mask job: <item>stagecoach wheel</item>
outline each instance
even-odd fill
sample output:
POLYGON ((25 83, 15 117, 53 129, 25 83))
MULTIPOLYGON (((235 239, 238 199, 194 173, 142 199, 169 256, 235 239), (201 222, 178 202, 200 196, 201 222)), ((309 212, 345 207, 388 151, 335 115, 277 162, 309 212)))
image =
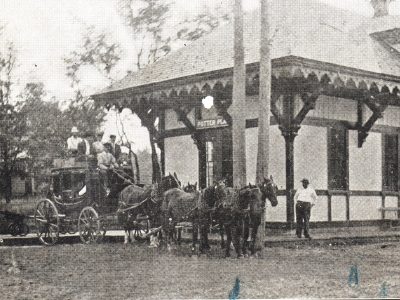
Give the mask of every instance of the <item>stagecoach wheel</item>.
POLYGON ((102 236, 101 223, 97 211, 92 207, 86 207, 82 209, 82 210, 79 216, 78 223, 78 229, 80 237, 83 243, 89 244, 98 242, 102 236))
POLYGON ((12 235, 13 236, 17 236, 18 234, 16 227, 16 224, 15 223, 11 223, 8 227, 8 233, 12 235))
POLYGON ((39 202, 36 207, 34 218, 38 237, 41 243, 45 245, 54 245, 58 241, 59 235, 60 222, 59 218, 58 211, 54 203, 47 199, 46 199, 39 202))
POLYGON ((21 224, 20 227, 19 235, 21 236, 25 236, 29 233, 29 229, 28 225, 24 224, 21 224))
POLYGON ((149 237, 146 237, 147 233, 149 233, 150 229, 150 220, 148 219, 138 220, 133 232, 133 235, 135 240, 138 241, 143 241, 149 239, 149 237))

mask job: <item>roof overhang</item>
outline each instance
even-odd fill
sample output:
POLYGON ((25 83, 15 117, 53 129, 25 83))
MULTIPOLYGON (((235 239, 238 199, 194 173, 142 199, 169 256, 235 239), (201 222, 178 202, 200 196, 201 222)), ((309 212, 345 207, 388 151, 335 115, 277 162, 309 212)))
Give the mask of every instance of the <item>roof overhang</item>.
MULTIPOLYGON (((316 78, 320 81, 328 82, 335 87, 347 87, 353 89, 369 89, 373 87, 378 90, 397 94, 400 89, 400 77, 396 76, 373 72, 305 58, 293 56, 288 56, 272 60, 272 79, 289 78, 307 79, 311 76, 316 78)), ((130 107, 132 102, 139 102, 143 99, 160 104, 168 99, 171 94, 175 95, 179 94, 183 91, 190 94, 193 90, 200 92, 207 96, 208 91, 213 89, 216 84, 222 84, 224 87, 232 84, 233 68, 228 68, 174 79, 140 86, 136 86, 108 92, 91 95, 97 105, 125 107, 130 107)), ((256 77, 258 77, 259 69, 259 62, 246 64, 246 79, 249 83, 256 77)))

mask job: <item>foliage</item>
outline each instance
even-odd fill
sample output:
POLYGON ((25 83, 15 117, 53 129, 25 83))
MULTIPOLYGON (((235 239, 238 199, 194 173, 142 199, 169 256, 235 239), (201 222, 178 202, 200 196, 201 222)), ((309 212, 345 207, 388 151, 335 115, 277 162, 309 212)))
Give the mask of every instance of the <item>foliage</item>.
POLYGON ((43 83, 38 83, 30 83, 26 84, 25 88, 19 97, 25 102, 22 110, 26 116, 27 122, 29 129, 27 132, 28 142, 26 150, 29 157, 30 166, 29 170, 39 173, 43 170, 50 168, 55 157, 63 156, 65 141, 68 134, 65 130, 65 119, 64 115, 58 106, 58 102, 52 101, 47 102, 42 99, 46 96, 46 92, 43 83))
POLYGON ((64 132, 70 130, 72 126, 76 126, 82 131, 89 131, 94 133, 104 119, 105 113, 103 109, 95 106, 92 100, 85 96, 80 85, 81 81, 81 76, 80 72, 83 67, 87 66, 95 68, 102 76, 110 82, 113 80, 110 74, 113 69, 117 64, 120 59, 121 53, 119 44, 110 41, 110 36, 105 32, 96 33, 94 26, 89 26, 83 34, 81 44, 78 50, 71 52, 68 57, 64 58, 66 64, 67 74, 71 81, 71 85, 75 90, 75 97, 70 103, 67 110, 64 111, 65 123, 64 132))
POLYGON ((85 31, 82 38, 80 49, 70 52, 69 57, 63 58, 67 66, 67 71, 66 75, 71 79, 71 86, 74 87, 78 86, 81 81, 79 77, 79 72, 83 66, 92 66, 102 75, 111 81, 110 73, 120 59, 121 52, 119 44, 110 42, 109 39, 110 39, 109 35, 104 32, 96 33, 94 26, 88 26, 85 31))
POLYGON ((127 26, 131 29, 136 41, 141 40, 141 45, 136 53, 137 57, 136 62, 137 69, 141 69, 144 64, 148 64, 154 62, 171 51, 171 45, 170 47, 171 37, 164 37, 164 27, 167 20, 171 5, 170 3, 164 0, 120 0, 119 2, 118 11, 127 26))
POLYGON ((177 38, 181 40, 193 41, 211 32, 222 24, 230 20, 230 12, 228 8, 221 5, 215 8, 212 12, 208 9, 204 9, 204 13, 203 11, 191 19, 186 19, 179 25, 183 27, 177 33, 177 38))
POLYGON ((27 128, 26 119, 23 111, 21 111, 21 103, 17 103, 11 99, 13 81, 12 80, 13 72, 15 68, 16 61, 15 50, 12 43, 8 43, 6 48, 5 53, 0 53, 0 138, 0 185, 7 202, 9 202, 11 198, 11 177, 17 165, 17 158, 23 151, 27 142, 25 134, 27 128))

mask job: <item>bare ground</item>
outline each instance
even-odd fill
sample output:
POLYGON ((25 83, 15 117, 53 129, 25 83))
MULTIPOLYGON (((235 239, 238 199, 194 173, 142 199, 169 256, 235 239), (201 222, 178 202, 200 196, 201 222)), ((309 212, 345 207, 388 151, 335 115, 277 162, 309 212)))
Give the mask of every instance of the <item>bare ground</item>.
POLYGON ((0 251, 1 299, 141 299, 188 298, 220 298, 227 299, 237 277, 241 280, 239 298, 257 298, 364 297, 378 297, 383 296, 400 297, 400 278, 399 257, 400 243, 357 246, 342 246, 322 247, 296 246, 289 248, 265 248, 260 258, 224 259, 222 250, 214 248, 209 255, 191 256, 188 245, 181 246, 169 252, 165 249, 151 249, 143 245, 102 244, 98 245, 59 245, 52 247, 1 247, 0 251), (349 288, 348 279, 352 265, 357 267, 359 284, 349 288))

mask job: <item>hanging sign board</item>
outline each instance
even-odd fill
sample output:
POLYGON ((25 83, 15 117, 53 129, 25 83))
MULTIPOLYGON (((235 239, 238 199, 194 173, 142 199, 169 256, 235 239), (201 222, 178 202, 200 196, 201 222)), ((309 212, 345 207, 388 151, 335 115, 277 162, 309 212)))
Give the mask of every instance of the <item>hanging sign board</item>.
POLYGON ((228 126, 228 124, 226 120, 223 117, 219 116, 212 119, 208 119, 196 120, 196 128, 199 129, 206 129, 213 128, 224 127, 228 126))

